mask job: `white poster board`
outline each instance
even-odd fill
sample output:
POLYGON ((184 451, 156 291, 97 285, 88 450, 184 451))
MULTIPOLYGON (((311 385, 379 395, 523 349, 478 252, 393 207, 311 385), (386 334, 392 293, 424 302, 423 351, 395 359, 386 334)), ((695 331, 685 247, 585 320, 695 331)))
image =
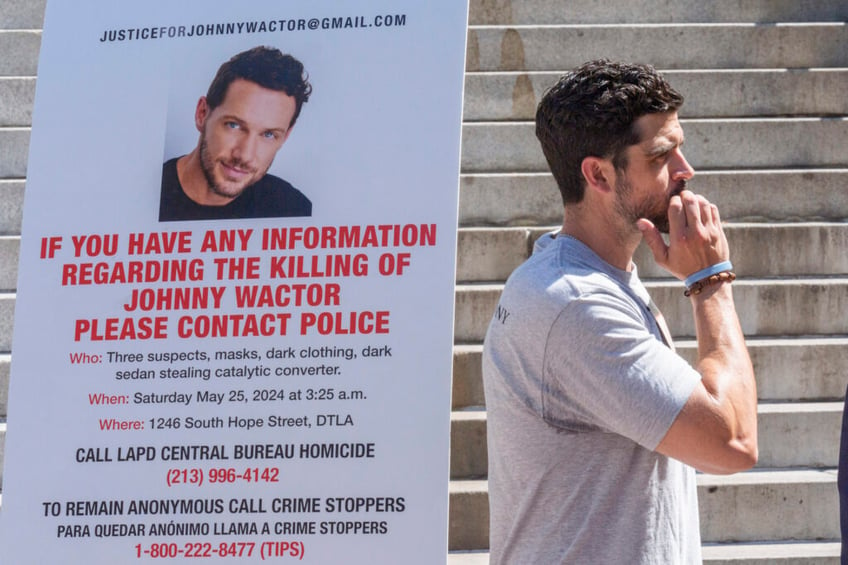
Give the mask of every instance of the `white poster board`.
POLYGON ((48 3, 39 66, 21 244, 0 531, 0 563, 106 564, 185 561, 432 564, 446 561, 450 387, 460 128, 467 7, 465 1, 153 1, 82 0, 48 3), (311 200, 312 216, 159 222, 163 163, 198 147, 195 110, 221 63, 255 46, 273 47, 302 61, 313 91, 268 173, 285 179, 311 200))

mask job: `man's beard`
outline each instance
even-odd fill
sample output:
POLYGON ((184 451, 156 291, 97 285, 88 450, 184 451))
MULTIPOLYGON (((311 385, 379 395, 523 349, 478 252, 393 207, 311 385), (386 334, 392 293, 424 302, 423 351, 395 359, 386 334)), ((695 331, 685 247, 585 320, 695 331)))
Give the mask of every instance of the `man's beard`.
POLYGON ((621 176, 616 181, 616 210, 635 230, 635 224, 638 219, 645 218, 652 222, 661 233, 669 233, 668 207, 671 197, 679 194, 688 187, 685 179, 681 180, 669 194, 635 203, 628 201, 633 192, 631 184, 621 176))
MULTIPOLYGON (((213 172, 215 164, 215 161, 209 153, 208 146, 203 132, 200 139, 200 160, 201 168, 207 183, 209 190, 213 193, 224 198, 233 199, 239 196, 249 185, 256 181, 247 182, 242 186, 238 186, 234 189, 228 189, 218 184, 215 180, 213 172)), ((230 160, 225 163, 229 166, 237 168, 248 169, 254 174, 255 170, 250 168, 240 160, 230 160)))

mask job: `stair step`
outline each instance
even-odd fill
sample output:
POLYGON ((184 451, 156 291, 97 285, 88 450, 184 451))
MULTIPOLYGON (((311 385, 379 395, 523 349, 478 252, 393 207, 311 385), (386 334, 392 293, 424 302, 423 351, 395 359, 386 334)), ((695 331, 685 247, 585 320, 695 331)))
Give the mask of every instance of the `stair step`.
MULTIPOLYGON (((848 68, 832 69, 782 69, 687 71, 663 71, 667 78, 687 99, 680 112, 683 118, 758 117, 796 115, 848 115, 848 102, 840 93, 848 90, 848 68)), ((516 72, 470 73, 466 75, 463 113, 465 121, 500 121, 533 120, 538 102, 545 91, 556 82, 561 72, 520 73, 516 72)), ((21 77, 0 77, 0 126, 31 126, 36 80, 34 76, 21 77)))
POLYGON ((40 50, 41 30, 14 30, 6 31, 0 30, 0 53, 5 54, 0 59, 0 76, 10 77, 27 76, 36 76, 38 57, 40 50))
MULTIPOLYGON (((696 71, 663 71, 669 80, 687 98, 680 115, 685 118, 802 115, 843 115, 848 113, 848 101, 838 93, 848 91, 848 69, 780 69, 696 71)), ((540 97, 559 77, 560 72, 532 73, 500 72, 496 73, 468 73, 465 80, 464 119, 468 121, 533 120, 540 97)), ((31 126, 36 77, 0 77, 0 126, 31 126)))
MULTIPOLYGON (((835 495, 837 474, 835 469, 792 469, 788 470, 758 470, 726 476, 698 474, 698 490, 702 541, 706 543, 717 542, 781 542, 787 540, 835 540, 840 538, 838 499, 835 495)), ((454 551, 488 549, 488 511, 487 480, 464 480, 450 482, 449 550, 454 551)))
POLYGON ((794 541, 763 543, 750 542, 746 543, 740 543, 708 544, 702 547, 703 565, 839 565, 840 559, 841 543, 832 541, 810 541, 794 541))
POLYGON ((484 478, 488 475, 487 460, 487 442, 486 438, 487 422, 487 415, 484 409, 464 411, 455 411, 451 413, 450 468, 450 479, 461 479, 484 478))
POLYGON ((449 551, 488 549, 489 512, 487 490, 489 483, 485 480, 452 480, 449 485, 449 551))
MULTIPOLYGON (((686 136, 686 158, 697 169, 827 167, 842 167, 848 164, 844 148, 848 141, 848 118, 779 118, 765 119, 710 119, 680 120, 686 136)), ((534 132, 534 124, 526 122, 483 122, 464 124, 462 134, 462 172, 467 173, 510 172, 547 172, 548 167, 534 132)))
POLYGON ((42 27, 46 0, 4 0, 2 10, 0 10, 0 29, 36 29, 42 27))
MULTIPOLYGON (((798 403, 760 404, 758 410, 759 468, 784 468, 801 466, 817 468, 836 467, 838 463, 838 450, 833 447, 839 445, 843 404, 839 402, 798 403)), ((451 479, 457 479, 486 477, 488 473, 486 435, 487 415, 484 409, 451 412, 451 479)))
POLYGON ((11 351, 12 339, 12 333, 14 321, 14 313, 15 295, 12 293, 6 293, 0 292, 0 352, 7 352, 11 351))
POLYGON ((668 69, 765 68, 848 67, 848 51, 844 47, 848 40, 848 28, 841 21, 834 22, 758 25, 751 23, 704 24, 639 24, 577 25, 495 26, 469 26, 466 71, 537 71, 570 69, 588 60, 604 57, 615 60, 648 61, 657 68, 668 69), (671 40, 675 48, 668 48, 671 40))
MULTIPOLYGON (((740 284, 734 283, 734 297, 743 332, 748 336, 759 335, 779 335, 848 334, 848 317, 832 315, 836 312, 848 312, 848 278, 811 278, 767 280, 742 280, 740 284)), ((680 281, 658 283, 648 282, 647 286, 657 304, 663 310, 669 325, 677 335, 695 336, 690 300, 683 295, 680 281)))
POLYGON ((477 551, 464 551, 450 552, 448 556, 447 565, 490 565, 489 552, 482 550, 477 551))
MULTIPOLYGON (((735 303, 745 335, 781 335, 848 334, 848 318, 832 314, 848 311, 848 278, 797 278, 776 280, 762 279, 737 280, 734 284, 735 303)), ((457 286, 455 298, 455 340, 460 343, 481 342, 503 288, 503 284, 462 284, 457 286)), ((662 311, 674 335, 681 337, 694 336, 694 327, 689 300, 683 296, 682 283, 675 281, 647 281, 646 286, 662 311)), ((0 351, 9 351, 11 346, 12 321, 15 297, 13 292, 0 293, 0 351)))
MULTIPOLYGON (((830 223, 809 222, 788 224, 744 223, 726 224, 726 233, 732 254, 734 270, 739 277, 836 276, 848 274, 848 256, 845 252, 848 247, 848 223, 830 223)), ((650 251, 645 244, 639 246, 634 260, 639 267, 640 276, 647 278, 668 276, 667 272, 656 264, 650 251)))
MULTIPOLYGON (((749 0, 735 4, 731 10, 719 3, 657 2, 653 0, 609 0, 599 4, 596 0, 572 0, 564 4, 547 0, 524 0, 517 2, 506 0, 470 0, 469 17, 471 25, 576 23, 591 24, 626 21, 631 23, 722 22, 840 21, 848 19, 848 6, 840 0, 823 0, 799 5, 796 0, 749 0)), ((6 0, 0 16, 0 29, 34 29, 42 26, 46 0, 6 0)))
MULTIPOLYGON (((730 223, 725 226, 735 271, 739 277, 763 277, 848 274, 848 223, 808 223, 795 224, 749 223, 730 223)), ((464 282, 502 281, 530 255, 533 242, 555 226, 534 228, 463 228, 458 231, 458 245, 457 280, 464 282)), ((669 277, 669 273, 656 265, 648 248, 642 244, 638 249, 634 259, 643 280, 654 277, 669 277)))
POLYGON ((26 176, 30 134, 30 128, 18 127, 9 127, 7 128, 0 128, 0 154, 4 157, 0 162, 0 178, 22 178, 26 176))
MULTIPOLYGON (((842 21, 759 25, 751 23, 627 24, 594 25, 474 26, 469 26, 466 71, 555 71, 572 68, 592 58, 605 57, 624 60, 649 61, 660 69, 796 68, 848 67, 848 53, 843 49, 848 33, 842 21), (677 38, 676 49, 668 49, 668 37, 677 38)), ((0 52, 8 54, 0 62, 0 76, 32 76, 36 74, 41 32, 36 29, 0 29, 0 52)))
MULTIPOLYGON (((843 149, 848 139, 848 118, 788 118, 782 119, 706 120, 682 120, 687 138, 687 158, 696 168, 743 168, 842 167, 847 164, 843 149)), ((462 168, 464 173, 510 172, 547 172, 547 167, 531 123, 517 122, 499 123, 465 123, 462 135, 462 168)), ((6 156, 0 164, 0 178, 25 178, 30 132, 29 128, 9 127, 0 129, 0 153, 6 156)))
MULTIPOLYGON (((838 400, 844 398, 846 386, 844 376, 848 371, 848 357, 844 353, 848 347, 848 338, 842 337, 810 338, 801 337, 797 338, 748 338, 748 346, 757 378, 758 396, 765 401, 788 401, 807 402, 823 400, 838 400)), ((480 366, 482 344, 469 345, 458 345, 454 347, 452 404, 454 410, 464 410, 484 407, 485 403, 480 366)), ((6 416, 6 397, 11 356, 7 354, 0 354, 0 419, 6 416)), ((679 354, 691 363, 696 361, 697 347, 694 341, 682 340, 675 343, 679 354)))
POLYGON ((698 480, 702 535, 703 541, 748 541, 794 539, 836 539, 840 538, 838 499, 836 492, 836 469, 825 470, 797 469, 793 470, 768 470, 748 472, 727 476, 701 475, 698 480))
MULTIPOLYGON (((8 180, 0 179, 0 235, 19 235, 21 232, 21 225, 23 201, 25 181, 21 180, 8 180)), ((16 264, 13 269, 18 269, 16 264)))
POLYGON ((36 79, 32 77, 0 77, 0 127, 19 126, 31 126, 32 120, 32 112, 36 79))
POLYGON ((11 356, 8 354, 0 354, 0 421, 5 421, 7 416, 8 404, 8 389, 10 372, 11 356))
MULTIPOLYGON (((719 205, 723 221, 804 221, 823 220, 837 221, 848 219, 848 168, 832 169, 756 170, 715 171, 699 170, 691 183, 691 188, 719 205)), ((562 223, 563 206, 556 183, 549 172, 523 173, 463 174, 460 181, 459 214, 460 226, 502 225, 558 225, 562 223)))
POLYGON ((20 247, 20 236, 4 236, 0 235, 0 264, 7 266, 0 273, 0 291, 13 291, 17 285, 17 280, 18 262, 20 247))
POLYGON ((7 427, 5 420, 0 423, 0 484, 2 484, 3 472, 4 466, 1 462, 5 461, 5 438, 7 427))
MULTIPOLYGON (((806 402, 825 400, 838 400, 844 398, 846 390, 845 376, 848 372, 848 356, 844 355, 848 347, 848 337, 833 336, 821 338, 802 337, 788 338, 748 338, 747 344, 757 380, 758 395, 761 400, 806 402)), ((485 405, 482 382, 481 367, 482 344, 455 345, 453 371, 453 410, 481 408, 485 405)), ((697 360, 697 344, 691 340, 679 340, 674 343, 678 353, 692 365, 697 360)))
POLYGON ((838 463, 838 450, 833 448, 839 445, 843 407, 843 402, 822 402, 796 403, 768 403, 760 404, 758 410, 758 433, 760 449, 758 467, 782 468, 795 466, 814 467, 836 467, 838 463))
POLYGON ((482 356, 482 344, 456 344, 453 349, 452 386, 452 410, 459 410, 480 408, 485 406, 485 399, 483 387, 481 362, 482 356))
MULTIPOLYGON (((796 278, 792 279, 756 279, 738 280, 733 283, 735 302, 743 331, 748 336, 809 335, 848 334, 848 317, 833 314, 848 311, 848 278, 796 278)), ((503 288, 503 284, 462 284, 457 286, 455 306, 455 337, 458 343, 481 343, 503 288)), ((679 337, 694 336, 694 326, 689 299, 683 296, 682 282, 676 281, 647 281, 646 285, 656 303, 662 311, 673 334, 679 337)))
MULTIPOLYGON (((848 191, 844 190, 848 183, 848 169, 818 169, 814 170, 750 171, 699 171, 691 184, 694 190, 720 205, 723 221, 848 221, 848 191), (767 197, 759 197, 764 189, 768 192, 767 197), (804 194, 806 198, 797 198, 797 194, 804 194)), ((555 182, 549 173, 495 174, 465 175, 461 176, 460 203, 460 223, 465 226, 476 225, 559 225, 562 220, 562 204, 555 182)), ((0 234, 20 234, 20 230, 25 182, 21 179, 0 179, 0 234)))
MULTIPOLYGON (((700 118, 799 115, 843 115, 848 113, 848 101, 840 94, 848 90, 848 69, 770 69, 742 70, 738 69, 662 71, 670 83, 686 97, 680 112, 682 118, 700 118)), ((534 120, 537 105, 545 91, 556 82, 561 72, 494 72, 470 73, 466 75, 463 115, 466 121, 534 120)))
POLYGON ((800 3, 795 0, 747 0, 730 5, 720 2, 659 2, 652 0, 574 0, 559 2, 548 0, 522 0, 518 2, 507 0, 471 0, 469 16, 471 25, 524 24, 591 24, 617 22, 642 23, 683 22, 723 22, 840 21, 848 19, 848 6, 842 0, 822 0, 800 3))
MULTIPOLYGON (((707 544, 702 547, 703 565, 839 565, 840 557, 841 543, 829 541, 785 541, 787 542, 707 544)), ((448 557, 448 565, 489 565, 489 553, 485 551, 475 551, 473 552, 451 552, 448 557)))
MULTIPOLYGON (((726 229, 733 253, 733 261, 737 274, 741 277, 780 276, 809 274, 828 275, 848 273, 848 256, 842 251, 848 247, 848 224, 824 223, 798 224, 729 224, 726 229), (762 244, 766 239, 770 242, 766 248, 762 244)), ((463 282, 502 281, 529 256, 534 240, 555 227, 549 226, 534 228, 462 228, 458 234, 458 249, 457 280, 463 282)), ((0 235, 0 263, 10 266, 0 274, 0 290, 16 289, 20 239, 18 235, 0 235)), ((645 248, 640 247, 636 259, 642 277, 669 277, 668 273, 656 266, 645 248)))

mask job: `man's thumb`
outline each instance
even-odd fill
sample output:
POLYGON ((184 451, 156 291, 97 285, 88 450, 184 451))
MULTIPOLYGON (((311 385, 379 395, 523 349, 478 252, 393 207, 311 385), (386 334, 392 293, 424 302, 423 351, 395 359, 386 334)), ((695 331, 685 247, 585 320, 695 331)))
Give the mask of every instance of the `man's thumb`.
POLYGON ((666 263, 668 255, 668 249, 659 231, 651 221, 645 218, 637 219, 636 226, 642 234, 645 241, 652 253, 656 262, 661 265, 666 263))

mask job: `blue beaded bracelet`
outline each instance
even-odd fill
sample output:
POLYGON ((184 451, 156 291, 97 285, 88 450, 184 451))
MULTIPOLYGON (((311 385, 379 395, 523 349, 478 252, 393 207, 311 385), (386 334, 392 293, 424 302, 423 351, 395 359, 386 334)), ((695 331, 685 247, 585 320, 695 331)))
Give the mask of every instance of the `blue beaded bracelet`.
POLYGON ((684 286, 688 289, 695 283, 718 273, 726 271, 732 271, 733 267, 731 262, 728 260, 713 265, 689 275, 684 282, 684 286))

